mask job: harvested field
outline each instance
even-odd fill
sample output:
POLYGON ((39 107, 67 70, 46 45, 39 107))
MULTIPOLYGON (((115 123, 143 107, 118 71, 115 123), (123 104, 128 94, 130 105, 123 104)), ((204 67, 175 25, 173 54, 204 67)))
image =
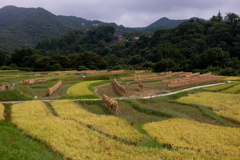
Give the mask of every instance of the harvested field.
MULTIPOLYGON (((144 89, 147 88, 152 89, 156 89, 160 91, 158 92, 169 92, 173 90, 174 89, 169 89, 167 85, 168 84, 165 84, 160 81, 155 81, 157 82, 147 82, 143 83, 144 87, 144 89)), ((137 83, 136 86, 138 85, 137 83)), ((134 83, 133 85, 135 85, 134 83)))
POLYGON ((73 84, 62 84, 53 94, 49 96, 48 93, 48 88, 45 88, 33 89, 35 93, 36 93, 38 97, 45 98, 60 98, 60 94, 62 90, 63 89, 68 87, 73 84))
POLYGON ((131 106, 130 105, 130 104, 124 101, 120 101, 118 102, 119 110, 124 114, 118 116, 125 119, 126 119, 131 122, 131 121, 139 123, 145 123, 149 122, 160 121, 166 119, 166 117, 161 117, 153 115, 149 115, 139 111, 135 109, 131 106))
MULTIPOLYGON (((139 85, 137 83, 136 86, 124 84, 120 84, 127 89, 127 95, 124 97, 130 97, 147 96, 153 94, 155 94, 159 92, 158 90, 149 88, 144 88, 144 90, 143 90, 137 86, 139 85)), ((99 96, 102 97, 103 94, 105 94, 110 98, 119 97, 123 97, 116 89, 116 88, 113 83, 109 83, 107 84, 106 84, 99 86, 95 88, 94 93, 99 96)))
POLYGON ((155 100, 153 99, 151 99, 149 104, 148 102, 147 105, 153 108, 163 110, 172 111, 177 112, 181 114, 185 117, 189 119, 192 119, 199 122, 204 123, 208 123, 216 125, 222 125, 222 124, 203 114, 203 113, 199 108, 192 106, 184 105, 175 103, 171 103, 166 101, 162 101, 157 103, 152 103, 150 102, 155 100))
MULTIPOLYGON (((118 105, 119 109, 122 113, 123 114, 119 114, 118 117, 121 118, 125 119, 130 122, 136 122, 141 124, 151 122, 160 121, 166 119, 166 117, 161 117, 153 115, 149 115, 139 111, 133 108, 128 102, 124 101, 118 101, 118 105)), ((92 113, 103 115, 111 115, 115 116, 117 115, 113 112, 108 113, 108 109, 105 105, 104 107, 104 102, 99 103, 95 102, 95 104, 93 101, 93 104, 89 104, 83 105, 81 107, 86 110, 92 113)))

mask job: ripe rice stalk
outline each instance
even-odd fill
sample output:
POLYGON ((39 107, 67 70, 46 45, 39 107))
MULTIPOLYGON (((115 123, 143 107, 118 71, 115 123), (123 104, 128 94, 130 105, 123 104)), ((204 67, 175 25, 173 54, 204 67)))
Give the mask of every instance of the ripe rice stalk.
POLYGON ((155 122, 149 123, 144 125, 143 128, 150 136, 157 137, 156 141, 160 143, 167 144, 171 145, 172 147, 183 148, 187 148, 196 151, 200 151, 208 153, 212 155, 225 155, 225 153, 234 156, 239 157, 240 155, 239 148, 240 150, 240 133, 238 129, 224 126, 219 126, 208 124, 202 123, 195 121, 176 118, 159 122, 155 122))
MULTIPOLYGON (((92 130, 78 123, 71 120, 64 120, 58 117, 52 115, 43 103, 39 101, 33 101, 27 102, 12 105, 12 123, 16 125, 20 129, 22 129, 24 133, 30 136, 35 139, 42 141, 48 144, 53 151, 62 154, 64 158, 80 160, 81 159, 146 159, 150 160, 161 159, 189 159, 190 156, 193 159, 221 159, 225 158, 225 155, 211 155, 207 153, 203 152, 199 152, 188 150, 172 150, 153 148, 134 146, 127 145, 118 141, 113 140, 113 139, 102 134, 92 130)), ((231 158, 231 154, 228 156, 231 158)))
POLYGON ((55 110, 61 117, 75 120, 82 123, 86 125, 89 125, 96 129, 112 136, 117 136, 122 139, 129 141, 135 142, 144 140, 144 136, 132 127, 131 127, 127 121, 117 117, 112 116, 98 115, 88 112, 82 109, 77 105, 75 103, 68 100, 62 100, 64 101, 52 102, 51 103, 51 104, 55 110))
MULTIPOLYGON (((225 90, 221 91, 221 93, 238 93, 240 90, 240 84, 236 85, 225 90)), ((229 83, 229 85, 230 85, 230 84, 229 83)))
POLYGON ((199 93, 191 95, 190 95, 187 97, 183 97, 177 100, 180 102, 190 103, 203 105, 211 109, 218 115, 222 117, 227 117, 231 119, 240 123, 240 95, 238 94, 219 93, 211 92, 201 92, 203 93, 199 93))
POLYGON ((67 89, 66 94, 71 97, 85 96, 89 96, 93 95, 93 92, 88 89, 89 85, 94 83, 98 83, 102 81, 103 80, 97 80, 95 81, 86 81, 78 83, 73 85, 67 89))
POLYGON ((4 115, 4 105, 0 103, 0 120, 5 120, 4 115))

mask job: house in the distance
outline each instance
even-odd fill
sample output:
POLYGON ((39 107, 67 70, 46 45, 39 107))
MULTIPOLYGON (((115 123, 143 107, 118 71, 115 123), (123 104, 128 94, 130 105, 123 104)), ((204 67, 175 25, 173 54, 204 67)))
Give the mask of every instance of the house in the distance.
POLYGON ((118 34, 117 39, 119 41, 123 41, 123 37, 122 34, 118 34))
POLYGON ((134 36, 134 40, 138 40, 139 38, 139 36, 134 36))

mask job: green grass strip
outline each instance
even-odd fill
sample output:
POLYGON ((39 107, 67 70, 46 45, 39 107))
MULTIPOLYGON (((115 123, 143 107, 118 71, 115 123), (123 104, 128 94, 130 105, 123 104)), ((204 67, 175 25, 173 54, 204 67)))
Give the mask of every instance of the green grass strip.
POLYGON ((44 159, 55 160, 60 160, 64 159, 63 156, 57 153, 52 152, 52 151, 50 147, 46 145, 46 143, 36 140, 35 140, 28 136, 11 123, 11 105, 7 105, 5 108, 5 121, 0 121, 0 154, 1 160, 20 160, 29 159, 40 160, 44 159), (10 117, 9 119, 6 117, 10 117))
POLYGON ((143 105, 137 101, 136 100, 128 99, 126 100, 125 101, 130 103, 132 107, 141 112, 143 112, 150 115, 162 116, 171 117, 175 117, 186 118, 182 116, 182 115, 175 112, 168 111, 164 110, 155 109, 150 107, 145 104, 143 105))
POLYGON ((37 89, 41 88, 39 89, 44 88, 50 88, 55 85, 55 82, 51 82, 53 83, 50 83, 42 85, 39 85, 35 84, 37 85, 32 85, 31 88, 36 89, 37 89))

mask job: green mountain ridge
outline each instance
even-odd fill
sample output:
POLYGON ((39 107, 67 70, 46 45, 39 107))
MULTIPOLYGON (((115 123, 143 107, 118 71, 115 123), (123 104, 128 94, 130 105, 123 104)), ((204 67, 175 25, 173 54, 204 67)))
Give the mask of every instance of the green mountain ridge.
POLYGON ((171 20, 166 18, 162 18, 159 20, 146 27, 134 28, 130 28, 119 25, 119 26, 115 23, 108 23, 96 20, 87 20, 83 18, 71 16, 59 16, 55 15, 48 11, 42 8, 21 8, 14 6, 6 6, 0 9, 0 49, 8 51, 13 51, 17 48, 18 49, 24 48, 33 47, 42 40, 61 36, 68 31, 74 29, 78 29, 83 30, 92 28, 96 26, 107 25, 113 25, 115 28, 117 33, 132 32, 132 34, 141 35, 141 33, 135 34, 138 32, 150 32, 152 33, 159 29, 174 27, 178 25, 182 22, 187 20, 171 20))
POLYGON ((20 8, 13 6, 7 6, 0 9, 0 20, 1 18, 0 25, 0 30, 4 28, 8 27, 18 22, 21 17, 25 16, 25 15, 35 9, 33 8, 20 8))

